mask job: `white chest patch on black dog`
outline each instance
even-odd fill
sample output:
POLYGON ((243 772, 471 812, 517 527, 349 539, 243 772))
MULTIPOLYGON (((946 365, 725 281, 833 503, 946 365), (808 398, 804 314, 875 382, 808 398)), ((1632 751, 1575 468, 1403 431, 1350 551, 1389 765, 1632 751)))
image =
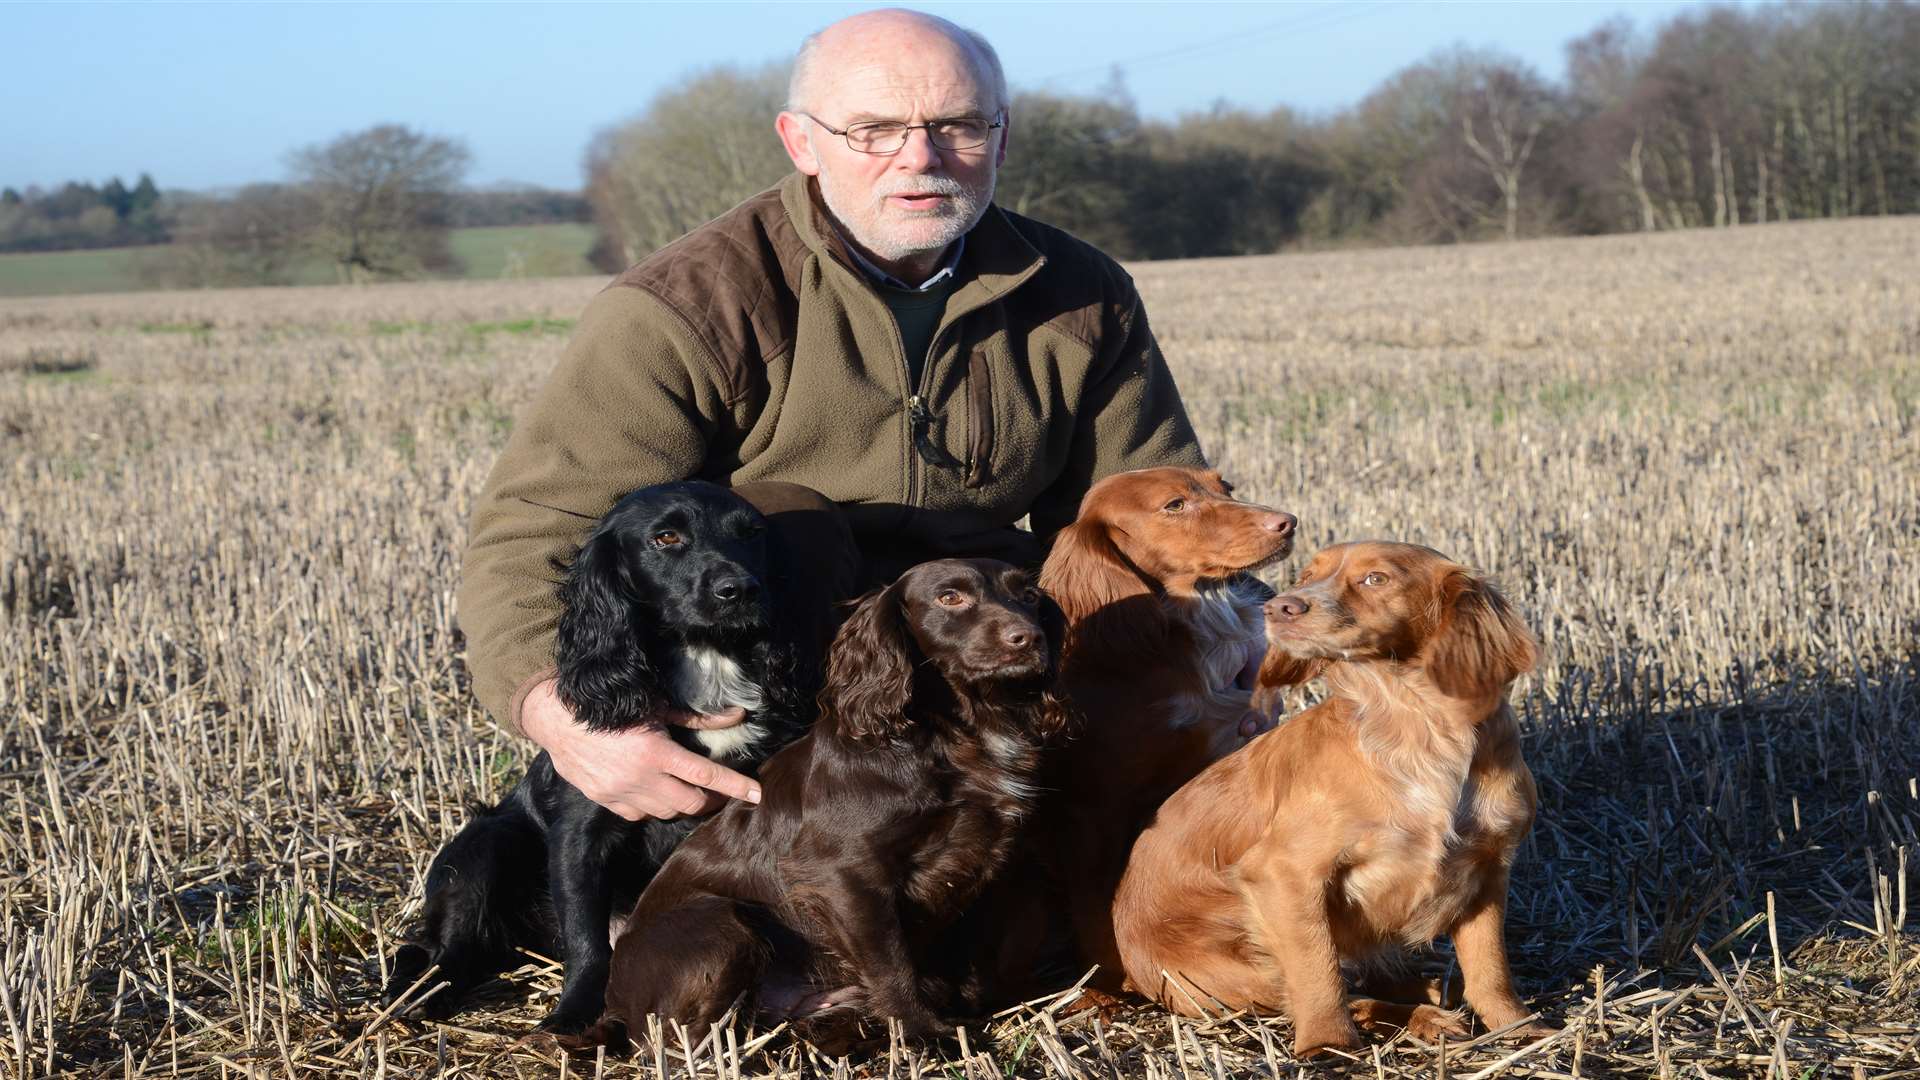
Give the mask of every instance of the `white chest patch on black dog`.
MULTIPOLYGON (((668 676, 668 684, 675 699, 693 712, 711 714, 738 707, 752 714, 764 708, 764 695, 761 687, 752 681, 733 659, 707 646, 689 645, 682 649, 668 676)), ((750 717, 747 721, 733 727, 695 732, 696 738, 712 758, 719 760, 743 756, 768 734, 767 728, 750 717)))

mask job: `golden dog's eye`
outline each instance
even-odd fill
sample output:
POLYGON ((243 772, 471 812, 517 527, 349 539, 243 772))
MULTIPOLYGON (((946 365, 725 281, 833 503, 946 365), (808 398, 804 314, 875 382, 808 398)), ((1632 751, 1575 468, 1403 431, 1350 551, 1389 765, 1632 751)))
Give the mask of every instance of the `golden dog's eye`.
POLYGON ((937 602, 944 606, 960 606, 965 602, 965 598, 958 590, 948 589, 938 594, 936 598, 937 602))
POLYGON ((1163 506, 1164 511, 1177 513, 1184 509, 1187 501, 1183 498, 1174 498, 1163 506))
POLYGON ((661 530, 654 533, 650 539, 653 546, 657 548, 676 546, 683 542, 681 536, 676 530, 661 530))
POLYGON ((1388 580, 1388 575, 1379 571, 1374 571, 1367 574, 1362 580, 1362 584, 1370 586, 1377 586, 1384 585, 1388 580))

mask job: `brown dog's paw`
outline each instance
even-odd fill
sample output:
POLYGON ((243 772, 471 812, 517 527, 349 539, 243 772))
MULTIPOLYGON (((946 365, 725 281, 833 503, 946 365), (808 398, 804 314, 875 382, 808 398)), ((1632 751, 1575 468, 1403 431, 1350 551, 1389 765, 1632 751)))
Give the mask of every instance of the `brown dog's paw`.
POLYGON ((1413 1005, 1358 997, 1349 1002, 1349 1009, 1355 1023, 1369 1031, 1390 1036, 1403 1030, 1424 1043, 1434 1044, 1443 1036, 1450 1040, 1459 1041, 1471 1037, 1471 1021, 1460 1011, 1443 1009, 1427 1004, 1413 1005))
POLYGON ((1544 1022, 1534 1021, 1499 1036, 1501 1042, 1533 1042, 1559 1033, 1563 1029, 1544 1022))
POLYGON ((1090 1011, 1104 1023, 1110 1023, 1124 1011, 1138 1004, 1140 999, 1123 997, 1101 990, 1089 987, 1083 989, 1075 999, 1060 1009, 1059 1015, 1063 1018, 1090 1011))
POLYGON ((1405 1026, 1409 1033, 1421 1041, 1430 1044, 1436 1044, 1442 1037, 1456 1042, 1466 1040, 1472 1036, 1471 1020, 1462 1011, 1442 1009, 1431 1005, 1419 1005, 1414 1008, 1408 1022, 1405 1026))
POLYGON ((1336 1050, 1357 1050, 1362 1044, 1360 1033, 1349 1018, 1344 1015, 1317 1020, 1295 1021, 1294 1054, 1301 1059, 1309 1059, 1325 1055, 1336 1050))

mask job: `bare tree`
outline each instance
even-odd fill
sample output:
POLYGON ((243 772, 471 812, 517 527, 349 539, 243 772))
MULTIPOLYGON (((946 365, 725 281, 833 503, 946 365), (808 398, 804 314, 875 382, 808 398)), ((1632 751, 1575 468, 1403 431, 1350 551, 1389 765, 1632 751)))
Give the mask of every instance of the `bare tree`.
POLYGON ((1550 118, 1554 105, 1554 93, 1538 76, 1517 64, 1491 64, 1478 71, 1461 102, 1460 119, 1465 145, 1499 191, 1505 240, 1512 241, 1518 238, 1522 178, 1542 130, 1550 118), (1482 128, 1488 133, 1484 141, 1479 134, 1482 128))
POLYGON ((694 78, 680 89, 658 96, 639 116, 597 134, 587 153, 588 197, 601 232, 595 263, 610 271, 625 267, 778 181, 791 167, 772 126, 785 101, 788 68, 774 64, 751 72, 721 67, 694 78))
POLYGON ((311 201, 313 227, 307 236, 311 248, 331 262, 346 281, 416 275, 428 271, 445 271, 458 267, 450 245, 450 197, 469 167, 470 154, 461 143, 388 123, 293 152, 289 163, 295 180, 311 201))
POLYGON ((169 287, 196 287, 287 284, 305 248, 314 201, 301 192, 282 185, 256 183, 226 198, 204 198, 182 205, 173 226, 173 243, 142 254, 137 271, 145 281, 169 287))

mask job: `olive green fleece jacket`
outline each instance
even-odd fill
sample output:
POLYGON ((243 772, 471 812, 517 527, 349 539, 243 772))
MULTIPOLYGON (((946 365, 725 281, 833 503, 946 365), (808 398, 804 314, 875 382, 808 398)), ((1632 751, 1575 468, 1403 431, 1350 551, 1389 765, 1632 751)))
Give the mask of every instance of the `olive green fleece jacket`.
POLYGON ((520 701, 551 669, 558 575, 551 560, 568 558, 597 518, 635 487, 694 477, 727 485, 779 479, 812 487, 843 506, 869 560, 905 564, 942 555, 991 555, 1032 562, 1043 552, 1034 536, 1009 528, 1026 514, 1040 539, 1069 522, 1089 485, 1107 474, 1155 464, 1203 465, 1201 452, 1129 276, 1108 256, 1061 231, 991 206, 967 237, 955 281, 916 386, 911 384, 896 320, 839 238, 810 179, 797 173, 627 270, 589 303, 559 364, 519 419, 474 508, 457 604, 475 693, 494 718, 517 729, 520 701))

